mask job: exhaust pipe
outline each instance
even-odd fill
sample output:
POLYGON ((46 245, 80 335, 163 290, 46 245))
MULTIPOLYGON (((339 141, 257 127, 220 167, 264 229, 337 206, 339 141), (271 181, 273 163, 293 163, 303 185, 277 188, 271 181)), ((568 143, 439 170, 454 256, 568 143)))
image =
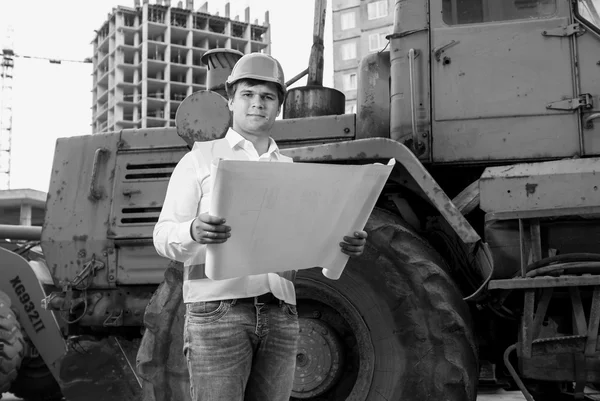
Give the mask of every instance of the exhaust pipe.
POLYGON ((8 225, 0 224, 0 239, 23 240, 41 240, 42 226, 32 226, 12 225, 8 225))

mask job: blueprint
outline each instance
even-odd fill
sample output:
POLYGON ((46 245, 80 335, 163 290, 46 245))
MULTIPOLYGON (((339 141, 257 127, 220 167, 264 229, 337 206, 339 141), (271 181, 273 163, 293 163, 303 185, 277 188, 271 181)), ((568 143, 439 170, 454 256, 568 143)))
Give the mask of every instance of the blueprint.
POLYGON ((212 196, 209 213, 226 219, 226 224, 231 226, 231 236, 224 244, 207 245, 205 273, 208 277, 215 280, 251 275, 321 267, 324 275, 331 279, 338 279, 341 275, 349 257, 341 252, 339 244, 345 236, 352 236, 355 231, 363 229, 379 195, 396 161, 392 158, 388 164, 342 165, 307 163, 282 163, 226 160, 214 160, 212 172, 212 196))

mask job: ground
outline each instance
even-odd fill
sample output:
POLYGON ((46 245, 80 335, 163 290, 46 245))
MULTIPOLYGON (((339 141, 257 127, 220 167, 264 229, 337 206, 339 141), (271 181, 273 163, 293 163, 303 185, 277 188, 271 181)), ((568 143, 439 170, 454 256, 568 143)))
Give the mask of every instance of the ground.
POLYGON ((526 399, 521 392, 513 391, 505 391, 500 389, 498 390, 488 390, 490 391, 482 390, 480 391, 477 398, 477 401, 521 401, 526 399))
MULTIPOLYGON (((489 392, 481 392, 478 396, 477 401, 519 401, 526 400, 520 392, 507 392, 503 390, 497 390, 489 392)), ((21 399, 15 397, 11 394, 7 393, 3 393, 2 401, 20 401, 21 399)))

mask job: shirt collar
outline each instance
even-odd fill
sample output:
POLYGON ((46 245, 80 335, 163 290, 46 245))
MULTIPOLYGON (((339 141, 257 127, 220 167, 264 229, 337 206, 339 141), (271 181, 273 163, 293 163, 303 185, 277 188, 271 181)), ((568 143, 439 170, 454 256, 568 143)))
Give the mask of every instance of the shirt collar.
MULTIPOLYGON (((227 132, 225 138, 233 150, 238 145, 242 147, 247 143, 251 144, 251 142, 246 139, 240 134, 234 130, 230 127, 227 132)), ((273 138, 269 137, 269 146, 266 154, 274 154, 278 159, 280 153, 277 145, 273 138)))

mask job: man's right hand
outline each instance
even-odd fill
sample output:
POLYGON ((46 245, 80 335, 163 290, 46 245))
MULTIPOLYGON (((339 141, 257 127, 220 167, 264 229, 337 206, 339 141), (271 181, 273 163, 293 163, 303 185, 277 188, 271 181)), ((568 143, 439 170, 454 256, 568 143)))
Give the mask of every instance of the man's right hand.
POLYGON ((204 244, 215 244, 224 243, 231 235, 231 227, 224 224, 226 219, 214 216, 204 213, 195 218, 190 227, 190 233, 194 241, 204 244))

